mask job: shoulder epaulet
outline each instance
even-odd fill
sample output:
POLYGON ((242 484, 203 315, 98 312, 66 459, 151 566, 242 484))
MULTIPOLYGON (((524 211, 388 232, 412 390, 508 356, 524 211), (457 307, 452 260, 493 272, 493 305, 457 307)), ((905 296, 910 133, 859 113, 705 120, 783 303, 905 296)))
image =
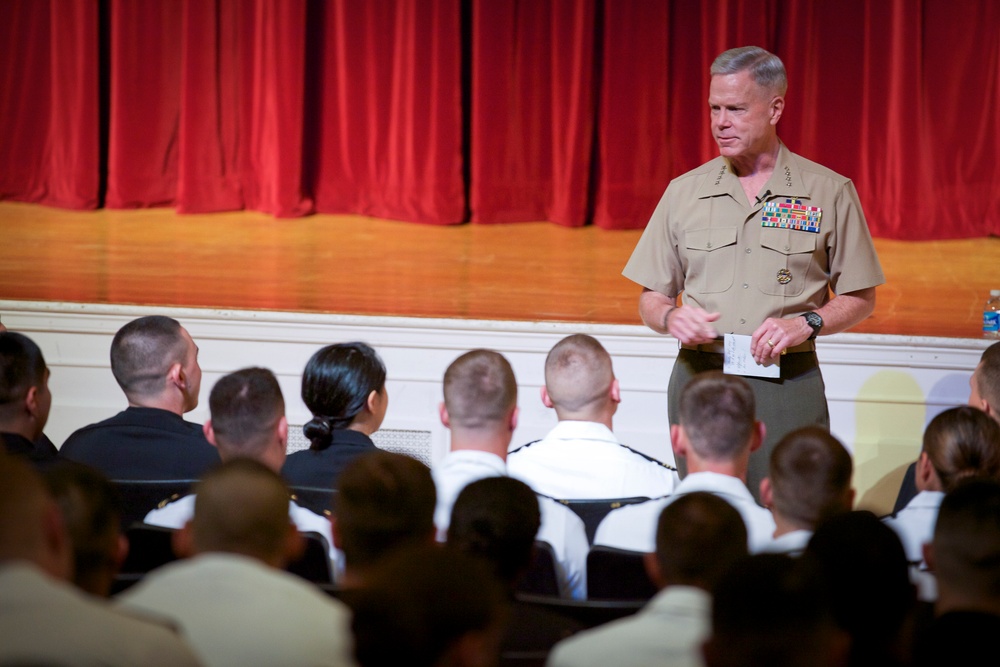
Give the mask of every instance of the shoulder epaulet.
POLYGON ((176 493, 162 500, 156 505, 156 509, 163 509, 168 505, 186 496, 187 494, 182 495, 182 494, 176 493))
POLYGON ((619 443, 620 446, 629 451, 653 463, 672 471, 677 472, 677 468, 644 453, 627 446, 619 443))
POLYGON ((508 455, 516 453, 528 447, 541 441, 539 438, 538 440, 532 441, 521 446, 515 449, 508 452, 508 455))

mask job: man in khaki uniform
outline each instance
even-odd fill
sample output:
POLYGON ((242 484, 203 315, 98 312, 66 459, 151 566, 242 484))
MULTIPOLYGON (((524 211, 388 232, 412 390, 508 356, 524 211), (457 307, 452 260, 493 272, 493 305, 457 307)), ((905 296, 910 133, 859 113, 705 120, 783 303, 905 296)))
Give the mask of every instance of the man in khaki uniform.
POLYGON ((781 59, 758 47, 744 47, 723 52, 712 65, 709 101, 712 131, 721 156, 671 181, 622 274, 643 286, 639 308, 642 319, 652 330, 677 337, 681 347, 669 385, 670 422, 676 422, 678 394, 693 374, 723 367, 723 333, 750 335, 750 352, 757 364, 780 362, 780 379, 748 377, 757 398, 758 414, 766 423, 768 438, 751 459, 748 486, 756 492, 766 473, 771 448, 785 433, 807 424, 830 425, 824 386, 815 353, 815 336, 843 331, 869 316, 875 305, 875 287, 885 281, 856 192, 850 180, 793 153, 777 138, 776 127, 784 109, 787 80, 781 59), (683 291, 683 305, 676 298, 683 291))

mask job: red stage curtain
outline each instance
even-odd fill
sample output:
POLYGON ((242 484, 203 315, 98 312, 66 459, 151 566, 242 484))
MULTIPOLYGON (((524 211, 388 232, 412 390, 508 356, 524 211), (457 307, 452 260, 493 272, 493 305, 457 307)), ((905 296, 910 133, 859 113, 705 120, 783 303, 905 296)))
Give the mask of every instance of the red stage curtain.
POLYGON ((98 207, 100 197, 99 32, 98 5, 90 0, 4 0, 0 5, 0 198, 42 203, 67 208, 84 209, 98 207))
POLYGON ((183 213, 251 209, 289 218, 314 212, 353 213, 438 224, 548 220, 567 227, 592 223, 609 229, 642 227, 669 180, 716 154, 707 121, 708 65, 725 48, 754 42, 783 57, 791 80, 779 133, 791 149, 854 179, 875 236, 915 239, 1000 235, 1000 133, 994 132, 1000 98, 1000 4, 990 0, 374 0, 0 0, 0 198, 75 208, 172 206, 183 213))

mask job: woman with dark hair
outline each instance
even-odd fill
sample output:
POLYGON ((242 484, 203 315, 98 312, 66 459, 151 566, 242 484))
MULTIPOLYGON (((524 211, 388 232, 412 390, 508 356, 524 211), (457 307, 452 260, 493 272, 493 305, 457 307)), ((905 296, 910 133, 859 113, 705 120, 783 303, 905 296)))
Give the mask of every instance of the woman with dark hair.
POLYGON ((385 386, 386 368, 375 350, 365 343, 355 342, 329 345, 316 352, 306 365, 302 382, 302 399, 314 416, 303 428, 303 433, 311 442, 311 448, 289 455, 281 473, 291 485, 334 489, 341 470, 356 457, 375 448, 370 436, 379 429, 386 413, 388 398, 385 386))
POLYGON ((909 562, 914 566, 913 578, 919 587, 921 600, 932 601, 936 595, 932 577, 927 574, 923 554, 923 545, 931 541, 939 507, 945 495, 967 479, 977 477, 1000 479, 1000 425, 981 410, 966 405, 947 410, 934 417, 925 430, 922 450, 916 465, 916 486, 918 493, 903 509, 883 519, 900 537, 909 562))

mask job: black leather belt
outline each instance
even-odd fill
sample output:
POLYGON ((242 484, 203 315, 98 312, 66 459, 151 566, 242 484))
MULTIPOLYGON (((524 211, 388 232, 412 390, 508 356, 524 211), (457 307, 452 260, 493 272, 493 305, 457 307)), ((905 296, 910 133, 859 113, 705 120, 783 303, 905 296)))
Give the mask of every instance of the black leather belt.
MULTIPOLYGON (((681 344, 679 348, 700 352, 718 354, 724 354, 725 350, 724 341, 720 339, 707 343, 695 345, 681 344)), ((800 344, 786 349, 782 354, 790 354, 815 351, 815 341, 808 340, 800 344)))

